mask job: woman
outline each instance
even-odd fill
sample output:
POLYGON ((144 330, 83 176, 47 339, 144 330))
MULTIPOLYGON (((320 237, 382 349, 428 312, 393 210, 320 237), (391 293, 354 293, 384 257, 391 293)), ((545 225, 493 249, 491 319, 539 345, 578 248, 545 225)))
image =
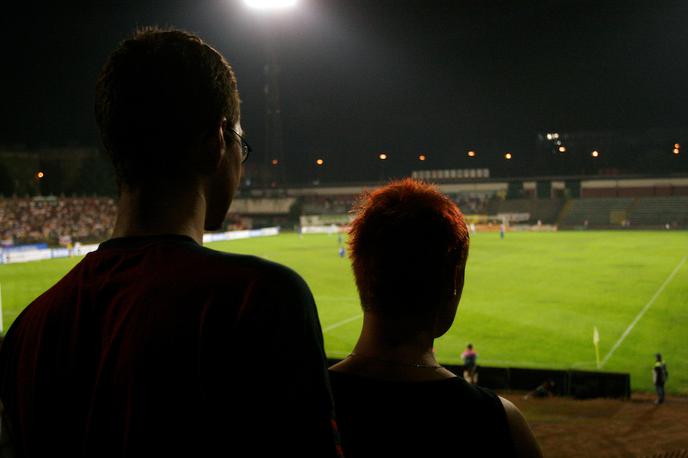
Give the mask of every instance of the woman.
POLYGON ((350 231, 350 254, 364 315, 362 331, 354 350, 347 358, 329 368, 343 448, 347 457, 428 456, 444 453, 461 456, 541 456, 539 448, 526 422, 515 406, 486 389, 471 385, 437 363, 432 350, 434 339, 444 334, 453 322, 463 287, 469 237, 463 217, 456 205, 429 185, 408 178, 388 185, 362 197, 350 231))

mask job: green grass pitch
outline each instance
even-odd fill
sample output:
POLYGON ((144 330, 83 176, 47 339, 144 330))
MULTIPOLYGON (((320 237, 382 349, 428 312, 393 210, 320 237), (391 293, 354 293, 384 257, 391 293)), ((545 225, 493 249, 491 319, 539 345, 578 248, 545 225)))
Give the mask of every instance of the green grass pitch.
MULTIPOLYGON (((600 332, 600 358, 604 359, 626 332, 625 337, 607 359, 603 370, 631 373, 632 389, 652 391, 651 372, 655 351, 664 353, 670 374, 667 390, 688 395, 688 232, 584 232, 530 233, 508 233, 504 241, 496 233, 479 233, 472 237, 465 287, 456 320, 448 333, 436 341, 435 348, 440 362, 457 363, 466 342, 472 342, 479 353, 479 362, 484 365, 528 367, 595 369, 595 354, 592 339, 594 325, 600 332)), ((342 357, 349 353, 360 331, 361 313, 348 259, 338 257, 337 236, 285 234, 275 237, 212 243, 209 247, 220 250, 258 255, 290 266, 302 275, 311 287, 317 302, 328 354, 333 357, 342 357)), ((28 303, 60 278, 79 259, 63 259, 0 266, 4 323, 6 328, 28 303)))

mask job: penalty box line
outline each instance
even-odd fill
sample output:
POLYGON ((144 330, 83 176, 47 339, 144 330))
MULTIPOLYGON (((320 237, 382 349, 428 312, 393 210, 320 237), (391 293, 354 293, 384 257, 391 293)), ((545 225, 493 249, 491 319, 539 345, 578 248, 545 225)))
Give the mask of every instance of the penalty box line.
POLYGON ((632 331, 634 327, 661 294, 667 286, 673 279, 686 261, 687 257, 685 255, 672 272, 663 283, 648 302, 641 310, 604 358, 600 365, 602 369, 609 359, 624 341, 628 334, 632 331))
POLYGON ((323 329, 323 333, 326 333, 332 330, 349 323, 356 320, 360 319, 363 315, 364 314, 358 314, 358 315, 345 319, 333 324, 328 326, 323 329))

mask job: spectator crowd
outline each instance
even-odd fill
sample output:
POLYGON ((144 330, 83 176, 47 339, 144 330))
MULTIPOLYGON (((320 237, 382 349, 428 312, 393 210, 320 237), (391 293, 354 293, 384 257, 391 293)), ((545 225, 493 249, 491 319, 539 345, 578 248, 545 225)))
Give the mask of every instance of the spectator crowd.
POLYGON ((51 245, 65 244, 72 242, 95 242, 107 239, 113 226, 116 213, 116 205, 114 199, 106 197, 51 197, 16 198, 0 199, 0 242, 4 246, 32 243, 47 243, 51 245))

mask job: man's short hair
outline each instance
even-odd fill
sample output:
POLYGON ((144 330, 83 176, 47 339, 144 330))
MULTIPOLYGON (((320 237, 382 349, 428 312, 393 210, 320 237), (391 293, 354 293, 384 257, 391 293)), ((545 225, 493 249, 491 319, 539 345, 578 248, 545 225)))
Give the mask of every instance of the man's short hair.
POLYGON ((184 31, 146 28, 136 32, 133 37, 122 42, 109 57, 100 74, 96 86, 95 113, 104 145, 114 164, 119 184, 136 187, 162 174, 177 174, 185 169, 189 146, 224 117, 228 119, 228 128, 238 122, 240 110, 236 79, 231 67, 220 53, 205 43, 196 35, 184 31))
POLYGON ((430 185, 411 179, 404 179, 390 184, 380 189, 362 195, 356 209, 356 216, 351 226, 349 244, 355 278, 364 310, 373 311, 389 315, 434 315, 434 307, 442 307, 453 293, 456 267, 465 263, 468 252, 469 234, 461 212, 453 202, 430 185))

